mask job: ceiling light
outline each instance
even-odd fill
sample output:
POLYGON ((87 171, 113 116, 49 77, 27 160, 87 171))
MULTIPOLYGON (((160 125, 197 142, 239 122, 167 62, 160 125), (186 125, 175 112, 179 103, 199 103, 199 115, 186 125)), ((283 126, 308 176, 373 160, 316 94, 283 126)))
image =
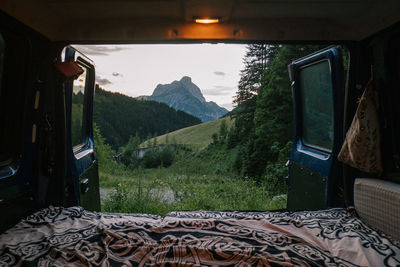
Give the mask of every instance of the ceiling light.
POLYGON ((195 23, 206 24, 213 24, 221 22, 219 18, 194 18, 195 23))

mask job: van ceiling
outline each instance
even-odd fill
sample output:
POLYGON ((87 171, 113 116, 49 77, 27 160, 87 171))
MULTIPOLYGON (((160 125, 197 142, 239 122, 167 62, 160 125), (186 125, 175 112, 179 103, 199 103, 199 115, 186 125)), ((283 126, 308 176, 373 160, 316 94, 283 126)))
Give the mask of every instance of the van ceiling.
POLYGON ((104 43, 166 42, 200 40, 236 42, 261 40, 272 41, 317 40, 361 40, 387 27, 400 21, 400 0, 235 0, 83 0, 2 0, 0 4, 1 10, 41 33, 53 41, 104 43), (209 25, 200 25, 193 22, 193 17, 219 17, 222 23, 209 25))

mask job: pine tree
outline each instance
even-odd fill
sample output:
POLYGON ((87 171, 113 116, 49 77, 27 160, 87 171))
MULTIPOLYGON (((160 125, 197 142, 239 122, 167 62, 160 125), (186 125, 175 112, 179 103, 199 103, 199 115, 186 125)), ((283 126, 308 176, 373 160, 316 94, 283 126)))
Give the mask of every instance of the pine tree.
POLYGON ((220 142, 225 142, 226 136, 227 138, 228 131, 228 127, 225 120, 223 119, 220 124, 219 130, 218 134, 220 142))
POLYGON ((114 152, 108 144, 106 144, 105 139, 101 134, 99 127, 94 122, 93 124, 93 131, 94 143, 96 151, 96 154, 100 170, 111 173, 118 168, 117 163, 113 160, 113 156, 114 152))
POLYGON ((287 66, 294 60, 295 60, 320 49, 320 46, 305 45, 284 45, 279 51, 274 58, 269 61, 265 70, 259 91, 256 108, 254 116, 254 122, 255 128, 252 154, 250 157, 250 165, 248 168, 252 170, 256 176, 260 176, 265 169, 266 162, 274 162, 278 159, 279 152, 293 137, 293 105, 291 89, 287 66))
POLYGON ((235 119, 235 124, 229 135, 228 144, 229 147, 234 146, 236 141, 232 140, 240 140, 241 150, 245 151, 242 155, 243 158, 239 160, 243 165, 242 174, 248 176, 255 176, 251 169, 246 167, 251 165, 251 159, 249 156, 253 154, 253 142, 255 134, 254 116, 256 109, 257 100, 260 88, 261 87, 265 70, 270 63, 276 56, 281 48, 281 46, 277 45, 253 44, 247 47, 248 50, 244 58, 245 68, 242 70, 237 92, 234 101, 237 105, 236 112, 232 115, 235 119))
POLYGON ((146 145, 147 147, 151 147, 152 145, 152 140, 151 142, 152 137, 153 136, 149 133, 146 139, 147 141, 146 140, 146 145))
POLYGON ((242 72, 238 87, 238 91, 234 102, 238 105, 237 110, 234 114, 235 120, 234 129, 229 132, 228 147, 240 146, 240 157, 236 161, 242 165, 237 167, 243 176, 262 178, 268 163, 273 163, 277 161, 281 151, 293 137, 293 108, 290 82, 287 69, 287 65, 292 61, 320 49, 322 46, 282 45, 249 45, 244 61, 246 67, 242 72))
POLYGON ((247 47, 248 51, 247 51, 244 59, 245 67, 241 72, 241 77, 238 85, 238 89, 234 101, 237 105, 237 109, 234 115, 236 127, 239 132, 238 134, 241 139, 246 139, 251 135, 254 128, 254 115, 259 88, 262 84, 263 76, 266 68, 271 60, 274 59, 282 46, 276 45, 252 44, 247 47))

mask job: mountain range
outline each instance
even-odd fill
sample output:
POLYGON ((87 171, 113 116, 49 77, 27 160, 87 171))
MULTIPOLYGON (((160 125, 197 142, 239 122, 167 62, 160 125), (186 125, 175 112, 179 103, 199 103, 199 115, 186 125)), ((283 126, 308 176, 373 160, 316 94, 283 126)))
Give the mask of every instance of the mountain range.
POLYGON ((142 96, 139 98, 164 103, 177 110, 183 111, 198 118, 203 122, 211 121, 219 118, 225 115, 229 111, 224 108, 219 106, 214 102, 211 101, 207 102, 204 97, 199 87, 193 83, 190 77, 185 76, 179 81, 174 81, 169 84, 158 84, 151 96, 142 96))

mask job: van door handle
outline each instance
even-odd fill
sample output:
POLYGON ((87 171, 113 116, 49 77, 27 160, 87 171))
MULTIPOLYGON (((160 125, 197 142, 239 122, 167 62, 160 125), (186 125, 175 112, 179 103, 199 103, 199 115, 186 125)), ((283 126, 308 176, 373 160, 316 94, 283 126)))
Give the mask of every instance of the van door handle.
POLYGON ((82 180, 80 183, 80 188, 81 194, 84 194, 88 192, 89 190, 89 179, 85 178, 87 179, 82 180))

